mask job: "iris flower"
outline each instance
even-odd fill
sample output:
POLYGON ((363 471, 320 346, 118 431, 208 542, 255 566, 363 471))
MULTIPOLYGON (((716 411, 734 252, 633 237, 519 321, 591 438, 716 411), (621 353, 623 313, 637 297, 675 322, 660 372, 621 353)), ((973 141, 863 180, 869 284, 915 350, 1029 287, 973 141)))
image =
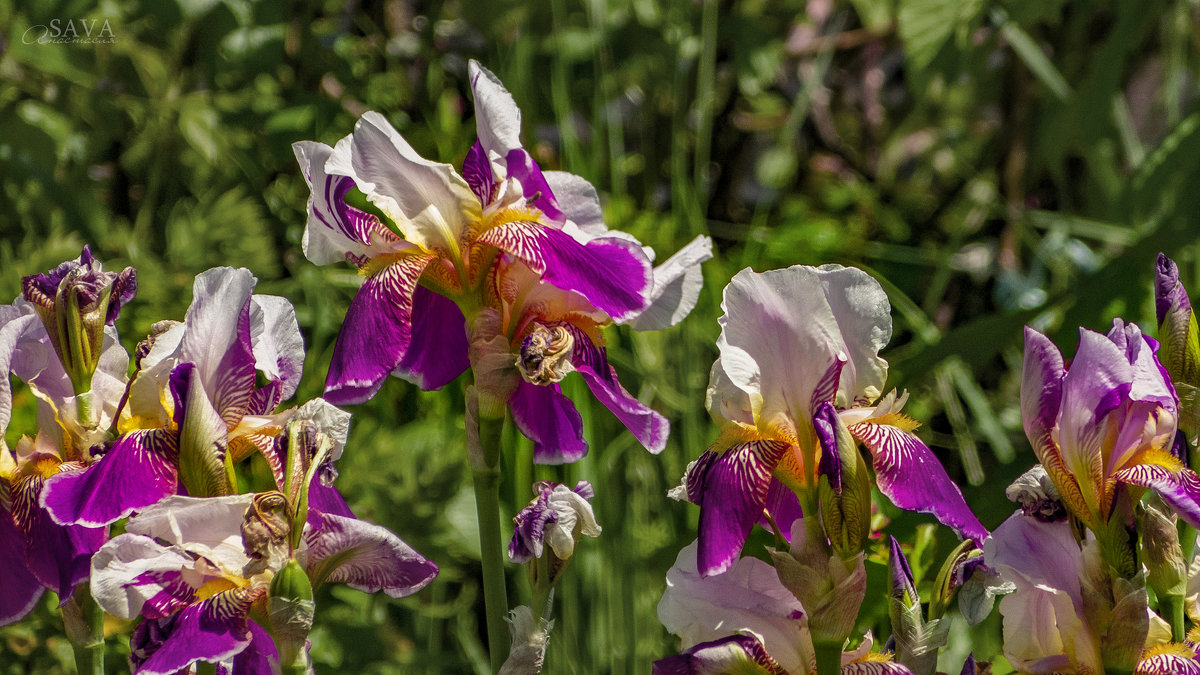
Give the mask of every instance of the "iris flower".
MULTIPOLYGON (((250 550, 245 525, 258 495, 248 494, 205 498, 172 496, 130 518, 125 531, 104 545, 92 561, 92 594, 105 611, 125 619, 144 617, 131 639, 131 668, 140 675, 172 674, 198 661, 222 664, 238 673, 272 673, 272 661, 278 658, 269 633, 268 587, 279 566, 262 567, 246 553, 250 550)), ((383 591, 394 599, 414 593, 432 580, 438 568, 386 529, 348 517, 321 513, 322 528, 307 528, 297 558, 315 587, 324 582, 342 582, 367 592, 383 591)))
POLYGON ((41 501, 57 522, 96 525, 108 524, 178 492, 181 479, 190 494, 198 496, 229 494, 226 466, 270 445, 288 413, 272 414, 280 402, 295 393, 303 361, 303 346, 293 308, 284 298, 251 294, 257 281, 246 269, 216 268, 196 277, 193 301, 184 322, 165 327, 144 350, 116 425, 118 437, 101 448, 102 454, 84 468, 59 474, 49 481, 41 501), (256 385, 259 372, 267 384, 256 385))
POLYGON ((489 71, 472 61, 469 68, 479 139, 466 158, 461 176, 452 166, 423 159, 379 113, 368 112, 334 148, 315 142, 296 143, 295 153, 312 191, 303 246, 306 257, 318 264, 349 260, 365 278, 349 309, 335 349, 326 384, 326 398, 335 403, 359 403, 372 397, 389 374, 404 377, 427 389, 437 389, 467 368, 465 316, 477 310, 479 292, 498 256, 505 254, 521 261, 548 283, 577 292, 616 321, 631 320, 644 310, 653 286, 649 258, 631 237, 604 229, 594 189, 580 177, 558 172, 542 172, 519 142, 520 114, 511 95, 489 71), (346 204, 346 196, 355 186, 389 219, 395 231, 377 217, 346 204))
MULTIPOLYGON (((667 587, 658 606, 658 617, 667 630, 680 638, 682 654, 654 662, 653 675, 702 675, 733 672, 764 673, 771 675, 806 675, 816 672, 816 660, 804 607, 780 581, 775 568, 756 558, 740 558, 724 573, 704 576, 696 567, 698 543, 694 542, 681 551, 674 565, 667 573, 667 587)), ((869 634, 854 651, 842 654, 843 675, 910 674, 911 670, 898 663, 892 663, 885 655, 870 652, 873 642, 869 634)))
MULTIPOLYGON (((738 273, 725 288, 717 360, 712 367, 708 396, 709 411, 721 425, 720 437, 688 469, 681 492, 701 507, 699 530, 699 568, 704 575, 718 574, 734 564, 753 525, 768 511, 785 534, 802 507, 815 509, 819 481, 837 477, 837 470, 858 455, 852 437, 870 450, 877 487, 899 508, 931 513, 965 537, 980 542, 987 534, 931 450, 912 433, 917 423, 899 412, 907 396, 882 395, 888 365, 877 353, 891 337, 890 305, 880 285, 860 270, 828 264, 819 268, 800 266, 760 273, 747 269, 738 273)), ((867 522, 854 524, 863 537, 867 522)))
POLYGON ((1079 347, 1069 368, 1055 345, 1041 333, 1026 327, 1021 403, 1025 431, 1039 459, 1053 481, 1065 506, 1093 530, 1103 529, 1110 517, 1120 485, 1154 489, 1189 524, 1200 527, 1200 478, 1171 451, 1177 428, 1177 398, 1171 382, 1155 355, 1158 343, 1142 334, 1137 326, 1116 319, 1107 335, 1081 329, 1079 347))

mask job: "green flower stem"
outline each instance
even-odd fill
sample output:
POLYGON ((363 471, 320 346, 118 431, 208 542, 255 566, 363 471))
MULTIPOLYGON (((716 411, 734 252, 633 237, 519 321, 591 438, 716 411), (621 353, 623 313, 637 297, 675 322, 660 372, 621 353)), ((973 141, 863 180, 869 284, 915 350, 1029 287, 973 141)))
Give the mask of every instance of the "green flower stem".
POLYGON ((1186 629, 1184 599, 1182 594, 1171 593, 1159 596, 1160 610, 1165 610, 1162 615, 1170 622, 1174 642, 1183 642, 1186 635, 1186 629))
POLYGON ((817 675, 839 675, 841 668, 841 660, 842 652, 840 643, 826 642, 814 642, 814 648, 817 666, 817 675))
MULTIPOLYGON (((468 443, 478 443, 477 448, 468 448, 473 477, 478 521, 489 654, 493 671, 498 671, 507 658, 510 640, 505 618, 509 608, 504 571, 503 545, 501 535, 499 489, 501 476, 500 465, 501 435, 504 416, 468 414, 468 425, 474 416, 478 421, 477 436, 468 428, 468 443)), ((470 394, 474 399, 477 395, 473 390, 470 394)))
POLYGON ((104 613, 92 598, 87 584, 83 583, 76 587, 71 599, 62 609, 65 632, 73 648, 77 671, 81 675, 103 675, 105 650, 103 625, 104 613))
MULTIPOLYGON (((217 669, 217 664, 205 661, 197 661, 196 664, 197 669, 196 670, 197 675, 216 675, 217 669)), ((287 670, 283 670, 284 674, 288 672, 287 670)))

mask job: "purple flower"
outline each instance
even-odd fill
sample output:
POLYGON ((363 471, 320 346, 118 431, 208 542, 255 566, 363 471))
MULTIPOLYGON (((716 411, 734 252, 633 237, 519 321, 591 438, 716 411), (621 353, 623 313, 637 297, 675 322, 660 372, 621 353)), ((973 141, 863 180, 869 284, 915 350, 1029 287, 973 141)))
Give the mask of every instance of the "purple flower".
POLYGON ((652 668, 652 675, 715 675, 720 673, 741 672, 763 673, 767 675, 789 675, 789 671, 778 664, 767 652, 757 637, 752 634, 737 634, 726 637, 693 645, 677 655, 655 661, 652 668))
POLYGON ((1125 484, 1155 489, 1176 512, 1193 526, 1200 526, 1200 478, 1167 449, 1175 437, 1178 411, 1175 389, 1154 354, 1159 344, 1142 334, 1136 325, 1116 319, 1107 335, 1081 329, 1079 347, 1069 369, 1056 346, 1038 332, 1026 327, 1021 406, 1026 434, 1066 508, 1091 528, 1104 528, 1110 517, 1118 486, 1125 484))
POLYGON ((28 276, 23 278, 23 294, 25 299, 34 305, 48 333, 50 340, 74 387, 75 393, 81 394, 91 389, 91 377, 103 350, 104 328, 114 324, 121 307, 133 297, 137 288, 136 271, 128 267, 119 273, 105 272, 86 244, 78 260, 64 262, 47 273, 28 276))
MULTIPOLYGON (((271 576, 280 570, 276 566, 263 569, 247 554, 248 542, 244 532, 256 494, 206 498, 170 497, 129 519, 125 532, 106 543, 93 558, 91 590, 98 604, 111 614, 126 619, 145 618, 131 642, 131 665, 136 673, 173 673, 198 661, 231 664, 249 649, 242 661, 260 664, 276 658, 265 630, 249 618, 251 608, 262 603, 264 617, 271 576)), ((320 531, 308 528, 296 557, 315 587, 325 582, 341 582, 368 592, 382 590, 391 597, 405 597, 430 583, 438 568, 385 529, 351 518, 321 513, 324 526, 320 531)))
POLYGON ((56 524, 39 504, 39 497, 47 479, 63 469, 61 456, 44 435, 35 440, 23 436, 14 453, 0 443, 0 576, 4 581, 0 586, 0 626, 22 619, 31 610, 46 588, 57 593, 64 604, 71 598, 76 585, 87 579, 91 557, 105 541, 107 533, 101 528, 56 524))
POLYGON ((291 412, 271 414, 281 401, 295 393, 303 361, 303 345, 292 306, 284 298, 251 294, 257 280, 245 269, 216 268, 196 277, 193 302, 184 321, 157 336, 151 349, 143 356, 116 429, 122 434, 104 448, 103 454, 84 469, 61 473, 48 483, 42 502, 58 523, 108 524, 177 492, 181 480, 188 493, 197 496, 227 494, 225 454, 234 462, 270 446, 291 412), (262 374, 267 384, 257 386, 257 373, 262 374))
POLYGON ((549 544, 558 560, 565 561, 573 555, 575 545, 580 535, 599 537, 602 528, 597 524, 590 501, 594 496, 594 490, 587 481, 580 481, 573 489, 548 481, 540 481, 533 486, 537 497, 513 518, 516 525, 508 550, 510 562, 521 564, 542 557, 545 543, 549 544))
POLYGON ((337 343, 326 384, 326 397, 333 403, 357 403, 371 398, 389 374, 399 375, 427 389, 440 388, 468 367, 464 314, 454 301, 477 295, 498 255, 518 258, 549 283, 577 292, 617 320, 631 319, 645 309, 652 286, 649 260, 635 240, 603 228, 594 191, 581 177, 542 171, 519 143, 520 114, 511 96, 489 71, 471 61, 470 76, 480 137, 465 161, 462 176, 452 166, 422 159, 380 113, 365 113, 352 133, 332 148, 316 142, 297 143, 294 149, 312 191, 303 245, 307 258, 320 265, 348 259, 366 279, 351 305, 337 343), (346 204, 345 197, 355 185, 395 225, 398 235, 376 217, 346 204))
POLYGON ((855 466, 841 430, 870 449, 877 487, 895 504, 904 509, 929 512, 967 538, 981 542, 986 532, 930 449, 911 433, 917 424, 899 412, 907 396, 882 395, 888 365, 877 354, 891 335, 890 306, 880 285, 860 270, 831 265, 816 268, 800 266, 760 273, 740 271, 725 289, 718 361, 713 365, 707 398, 710 412, 723 425, 720 437, 687 471, 681 492, 700 505, 700 568, 705 575, 719 573, 734 564, 753 525, 768 511, 785 534, 803 504, 815 511, 818 482, 833 476, 831 463, 821 464, 827 453, 838 456, 837 468, 844 473, 855 466))
POLYGON ((525 264, 515 261, 499 261, 490 300, 498 309, 483 310, 476 324, 472 344, 476 387, 507 403, 517 427, 534 442, 534 460, 543 464, 569 463, 583 457, 589 448, 583 437, 581 418, 572 401, 563 394, 559 382, 572 372, 578 372, 596 399, 609 409, 649 451, 656 453, 664 449, 670 428, 667 420, 624 389, 608 359, 600 329, 612 319, 576 292, 563 290, 538 278, 525 264))

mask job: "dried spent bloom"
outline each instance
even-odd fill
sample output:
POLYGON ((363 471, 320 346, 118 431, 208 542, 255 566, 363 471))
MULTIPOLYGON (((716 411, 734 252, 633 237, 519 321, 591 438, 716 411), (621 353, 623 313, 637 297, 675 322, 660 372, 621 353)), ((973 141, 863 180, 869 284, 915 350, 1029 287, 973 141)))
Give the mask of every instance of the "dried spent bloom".
POLYGON ((590 501, 594 496, 594 490, 587 481, 580 481, 573 489, 548 481, 540 481, 533 486, 537 497, 514 517, 515 529, 508 550, 510 562, 521 564, 543 556, 545 544, 549 544, 556 561, 567 561, 573 554, 575 545, 581 535, 599 537, 602 528, 597 524, 590 501))

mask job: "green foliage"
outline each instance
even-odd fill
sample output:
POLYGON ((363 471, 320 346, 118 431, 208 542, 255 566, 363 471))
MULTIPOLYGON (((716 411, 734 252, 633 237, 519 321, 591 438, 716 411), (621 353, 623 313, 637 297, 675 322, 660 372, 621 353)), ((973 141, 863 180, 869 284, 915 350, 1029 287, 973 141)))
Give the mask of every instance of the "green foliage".
MULTIPOLYGON (((543 167, 579 172, 605 193, 609 221, 667 255, 697 233, 714 235, 720 252, 705 268, 706 289, 694 314, 681 326, 648 335, 611 328, 609 352, 627 388, 671 418, 673 437, 662 455, 652 458, 569 378, 594 450, 576 465, 505 472, 505 510, 513 514, 529 498, 532 479, 592 480, 603 537, 582 543, 561 588, 548 661, 555 673, 639 673, 678 646, 654 618, 665 571, 695 532, 696 509, 663 496, 715 434, 702 407, 723 286, 737 269, 837 262, 865 267, 884 283, 895 307, 890 382, 913 393, 907 412, 926 423, 920 433, 963 484, 986 526, 996 526, 1012 508, 999 493, 1033 459, 1021 430, 1017 399, 1022 324, 1033 323, 1069 346, 1078 325, 1102 330, 1115 312, 1150 327, 1153 254, 1164 249, 1181 264, 1185 284, 1197 288, 1200 176, 1194 7, 1183 0, 1117 3, 1011 0, 998 6, 941 0, 680 2, 662 0, 385 2, 377 5, 311 0, 280 4, 209 0, 14 3, 0 2, 0 297, 15 297, 21 278, 76 255, 86 241, 110 267, 136 266, 141 289, 118 326, 131 347, 157 318, 183 318, 194 274, 214 265, 248 266, 261 280, 260 289, 294 301, 310 353, 298 401, 320 394, 335 337, 358 280, 349 266, 314 267, 300 253, 307 190, 289 149, 294 140, 337 141, 365 110, 381 110, 422 155, 458 164, 474 139, 465 74, 467 58, 478 58, 505 82, 523 110, 525 143, 543 167), (112 43, 27 44, 28 29, 70 18, 109 21, 112 43)), ((404 602, 322 588, 313 656, 320 672, 472 672, 484 666, 478 554, 463 446, 461 389, 431 395, 395 379, 370 403, 357 407, 340 483, 358 514, 392 528, 442 567, 434 585, 404 602)), ((50 672, 68 669, 52 612, 40 606, 32 620, 0 631, 0 670, 50 672)), ((886 636, 885 569, 874 563, 862 624, 886 636)), ((890 532, 906 542, 928 519, 881 505, 890 532)), ((978 658, 999 652, 995 618, 969 632, 978 658)), ((10 436, 32 429, 31 399, 21 400, 10 436)), ((953 539, 945 533, 921 549, 934 561, 948 553, 953 539)), ((510 429, 508 469, 532 449, 510 429)), ((952 648, 941 668, 956 673, 965 654, 952 648)), ((965 644, 967 630, 958 621, 950 645, 965 644)))

